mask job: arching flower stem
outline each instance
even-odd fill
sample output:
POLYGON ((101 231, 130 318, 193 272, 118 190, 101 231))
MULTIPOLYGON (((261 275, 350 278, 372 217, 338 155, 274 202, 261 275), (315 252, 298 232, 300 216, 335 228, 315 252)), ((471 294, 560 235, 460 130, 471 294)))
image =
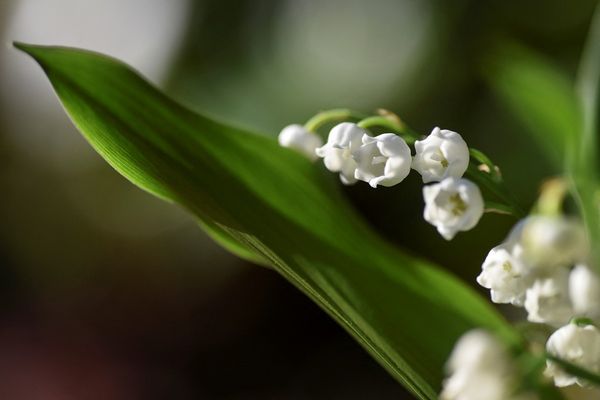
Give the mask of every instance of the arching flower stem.
POLYGON ((361 120, 356 124, 360 127, 366 129, 377 126, 390 129, 394 133, 400 135, 408 144, 412 144, 418 139, 419 135, 413 131, 400 121, 389 118, 385 116, 372 116, 361 120))
POLYGON ((534 212, 536 213, 553 216, 562 214, 563 204, 565 198, 569 190, 568 182, 564 178, 556 177, 557 178, 552 178, 544 182, 541 188, 540 195, 534 207, 534 212))
MULTIPOLYGON (((523 217, 526 213, 506 187, 498 168, 484 153, 476 149, 470 148, 469 153, 471 159, 466 174, 476 183, 486 190, 494 199, 488 202, 487 211, 511 214, 519 218, 523 217)), ((321 127, 332 122, 350 121, 355 122, 361 128, 366 129, 379 126, 399 135, 410 145, 423 136, 413 130, 394 114, 386 110, 378 110, 378 115, 369 115, 347 108, 337 108, 319 112, 307 121, 304 126, 308 131, 315 132, 321 127)))
POLYGON ((345 121, 354 121, 361 120, 367 117, 365 114, 350 109, 344 108, 337 108, 339 109, 334 109, 322 111, 318 113, 309 119, 304 125, 304 126, 308 131, 315 132, 322 126, 328 123, 334 122, 345 121))

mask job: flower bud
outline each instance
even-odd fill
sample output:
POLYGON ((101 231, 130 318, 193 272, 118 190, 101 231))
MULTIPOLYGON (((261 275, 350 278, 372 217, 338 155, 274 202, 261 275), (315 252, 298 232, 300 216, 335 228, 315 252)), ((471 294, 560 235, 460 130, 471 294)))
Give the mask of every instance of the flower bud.
POLYGON ((437 127, 423 140, 415 142, 415 147, 416 153, 413 161, 412 168, 416 170, 421 174, 424 183, 440 181, 448 177, 461 178, 467 169, 469 162, 469 150, 467 145, 459 133, 448 130, 441 130, 437 127))
POLYGON ((476 225, 483 214, 484 210, 484 202, 479 188, 473 183, 467 179, 445 178, 442 182, 435 184, 422 187, 425 203, 424 216, 425 220, 436 227, 438 231, 446 240, 450 240, 455 236, 457 232, 470 230, 476 225))
POLYGON ((574 314, 570 301, 568 289, 568 279, 569 271, 565 268, 560 268, 555 271, 549 276, 538 278, 528 290, 527 288, 524 306, 528 313, 527 319, 532 322, 549 324, 555 326, 559 326, 568 322, 574 314))
MULTIPOLYGON (((565 361, 596 374, 600 373, 600 332, 595 326, 591 325, 580 326, 575 323, 571 323, 562 327, 553 333, 548 340, 546 345, 546 349, 548 353, 565 361)), ((568 374, 554 361, 548 360, 547 365, 546 374, 554 379, 555 385, 559 387, 569 386, 575 384, 582 386, 586 386, 585 380, 568 374)))
POLYGON ((317 156, 314 150, 322 145, 322 139, 316 134, 309 131, 301 125, 293 124, 285 127, 280 133, 278 137, 278 141, 281 146, 293 149, 303 154, 312 161, 316 160, 317 156))
POLYGON ((355 176, 357 165, 352 155, 360 148, 362 141, 362 136, 367 135, 367 131, 353 123, 345 122, 337 125, 330 131, 327 143, 323 146, 315 150, 316 155, 324 159, 325 168, 333 172, 339 172, 340 179, 342 183, 347 185, 354 184, 357 180, 355 176))
POLYGON ((397 184, 406 178, 410 171, 411 159, 411 151, 407 144, 401 137, 391 133, 387 133, 374 137, 367 135, 363 135, 362 140, 363 145, 353 154, 354 158, 357 164, 357 168, 355 172, 355 178, 368 183, 374 188, 380 185, 389 187, 397 184))
POLYGON ((569 288, 570 298, 576 315, 583 316, 595 319, 600 319, 600 278, 596 272, 592 271, 589 267, 579 264, 571 272, 569 278, 569 288))
POLYGON ((508 243, 504 243, 490 250, 482 266, 482 271, 477 278, 477 282, 484 287, 490 289, 492 301, 496 303, 510 303, 517 306, 522 306, 524 302, 526 290, 532 281, 532 277, 527 267, 523 264, 521 260, 512 253, 513 247, 508 243))

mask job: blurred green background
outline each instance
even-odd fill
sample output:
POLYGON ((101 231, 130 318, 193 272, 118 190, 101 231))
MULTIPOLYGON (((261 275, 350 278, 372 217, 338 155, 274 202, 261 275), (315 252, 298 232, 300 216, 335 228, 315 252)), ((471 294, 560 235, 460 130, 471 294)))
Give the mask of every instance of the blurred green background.
MULTIPOLYGON (((395 111, 417 131, 426 134, 435 126, 459 131, 469 144, 486 152, 502 169, 507 183, 526 207, 534 201, 540 180, 557 173, 484 80, 486 63, 498 42, 508 40, 524 43, 573 77, 596 1, 362 0, 203 0, 6 0, 0 3, 0 24, 4 45, 0 50, 0 378, 0 399, 367 399, 411 398, 332 321, 274 272, 240 261, 212 243, 183 211, 144 194, 117 174, 89 147, 71 125, 38 66, 9 46, 12 40, 83 47, 113 55, 133 65, 174 98, 206 114, 274 137, 288 123, 303 122, 319 110, 346 106, 367 111, 382 107, 395 111)), ((485 253, 505 236, 514 219, 487 214, 476 229, 446 243, 422 218, 421 182, 415 173, 399 186, 372 190, 365 183, 343 189, 356 207, 386 238, 411 252, 441 264, 473 284, 485 253)))

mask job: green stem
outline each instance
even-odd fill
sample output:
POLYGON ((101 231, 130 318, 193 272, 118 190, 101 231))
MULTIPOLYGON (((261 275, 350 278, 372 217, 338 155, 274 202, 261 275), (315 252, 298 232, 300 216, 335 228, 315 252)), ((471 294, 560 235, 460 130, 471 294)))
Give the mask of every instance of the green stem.
POLYGON ((596 326, 593 320, 589 318, 585 317, 576 317, 571 319, 570 323, 574 324, 578 326, 583 327, 590 325, 596 326))
POLYGON ((552 216, 560 215, 562 212, 564 199, 567 194, 569 189, 568 183, 564 178, 559 177, 546 180, 541 187, 541 192, 534 209, 535 212, 540 214, 552 216))
POLYGON ((506 215, 512 215, 516 212, 515 211, 511 206, 491 201, 485 201, 485 210, 483 211, 490 213, 494 213, 506 215))
POLYGON ((334 109, 323 111, 318 113, 307 121, 304 126, 306 129, 312 132, 316 132, 321 126, 330 122, 348 120, 360 120, 365 118, 365 115, 359 112, 350 109, 340 108, 338 109, 334 109))
MULTIPOLYGON (((505 186, 500 173, 495 164, 482 152, 476 149, 471 148, 469 151, 471 158, 467 173, 477 184, 487 189, 498 201, 487 201, 487 211, 513 215, 519 218, 523 218, 526 214, 515 199, 510 193, 505 186), (481 171, 478 163, 483 164, 487 167, 488 171, 481 171)), ((395 132, 400 134, 409 144, 413 144, 420 136, 400 120, 380 115, 382 116, 372 116, 364 119, 356 124, 363 128, 368 128, 374 126, 380 126, 388 128, 395 132)))
POLYGON ((546 352, 546 359, 559 364, 562 369, 569 374, 576 376, 596 385, 600 385, 600 376, 576 365, 562 359, 546 352))
POLYGON ((401 122, 395 121, 391 119, 384 116, 373 116, 363 119, 356 124, 362 128, 367 129, 374 126, 378 126, 388 128, 394 132, 399 134, 408 144, 412 144, 420 137, 415 132, 409 129, 406 125, 401 122))
MULTIPOLYGON (((516 200, 505 186, 500 172, 497 166, 493 163, 489 157, 482 152, 473 148, 469 148, 471 159, 467 172, 472 179, 492 193, 499 200, 505 204, 498 204, 493 208, 495 212, 499 208, 496 206, 502 206, 502 212, 512 214, 518 217, 523 217, 526 215, 525 211, 521 208, 516 200), (487 171, 481 169, 477 162, 486 167, 487 171)), ((488 202, 492 204, 494 202, 488 202)))
MULTIPOLYGON (((502 178, 495 165, 485 154, 476 149, 470 149, 471 161, 467 173, 476 183, 486 188, 499 202, 488 202, 490 212, 497 212, 515 215, 517 217, 523 217, 525 213, 505 187, 502 178), (477 162, 486 165, 489 172, 481 171, 478 167, 477 162)), ((358 121, 357 125, 365 129, 377 126, 389 129, 403 138, 409 144, 413 144, 421 136, 411 129, 399 119, 386 115, 367 116, 362 113, 346 108, 339 108, 320 112, 308 120, 304 125, 307 130, 315 132, 322 126, 330 122, 347 120, 358 121)))
POLYGON ((493 163, 489 157, 482 152, 474 148, 469 148, 469 152, 471 157, 478 161, 489 169, 489 173, 494 177, 494 179, 499 181, 501 180, 501 176, 498 169, 494 163, 493 163))
POLYGON ((472 180, 480 186, 485 188, 503 204, 508 207, 503 210, 508 211, 509 209, 511 214, 518 218, 522 218, 526 215, 525 211, 520 207, 518 203, 505 186, 503 181, 491 175, 490 173, 480 170, 477 163, 471 162, 468 167, 467 174, 472 180))

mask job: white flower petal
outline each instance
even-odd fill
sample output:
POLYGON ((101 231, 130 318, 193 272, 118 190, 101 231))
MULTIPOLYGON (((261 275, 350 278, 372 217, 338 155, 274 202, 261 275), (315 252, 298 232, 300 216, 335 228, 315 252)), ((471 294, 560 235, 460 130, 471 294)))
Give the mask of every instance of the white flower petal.
POLYGON ((560 267, 569 267, 587 258, 589 248, 583 226, 578 220, 561 216, 534 215, 525 219, 519 233, 519 241, 522 245, 523 257, 532 267, 549 269, 560 267))
MULTIPOLYGON (((547 352, 566 361, 597 374, 600 373, 600 332, 594 325, 579 326, 575 323, 571 323, 562 327, 553 333, 548 340, 546 346, 547 352)), ((552 361, 547 361, 547 365, 546 374, 554 379, 556 386, 562 387, 571 385, 576 383, 581 386, 586 386, 585 380, 569 375, 558 365, 552 361)))
POLYGON ((466 231, 472 229, 478 222, 483 214, 484 208, 484 202, 478 187, 468 179, 446 178, 442 182, 424 187, 423 192, 425 203, 424 216, 425 220, 435 226, 440 234, 447 240, 451 240, 459 231, 466 231))
POLYGON ((424 183, 440 181, 448 177, 460 178, 467 169, 470 157, 468 147, 466 143, 458 133, 436 127, 433 130, 430 135, 423 140, 415 142, 415 147, 416 153, 413 159, 412 168, 416 170, 421 174, 424 183))
POLYGON ((482 266, 482 271, 477 278, 477 282, 484 287, 490 289, 492 301, 496 303, 511 303, 517 306, 522 306, 525 299, 525 293, 532 280, 532 276, 519 258, 514 256, 511 252, 511 248, 504 243, 492 249, 488 254, 482 266))
POLYGON ((411 158, 410 149, 404 140, 400 137, 394 134, 389 133, 373 137, 365 135, 362 140, 363 145, 353 153, 353 157, 357 164, 354 178, 367 182, 374 188, 379 185, 386 186, 392 186, 399 183, 406 178, 410 171, 411 158))
POLYGON ((531 393, 515 393, 520 380, 516 366, 505 346, 493 336, 482 330, 472 330, 463 335, 456 344, 446 365, 446 369, 450 375, 443 383, 443 389, 440 395, 440 400, 537 400, 536 396, 531 393))
POLYGON ((281 131, 278 137, 278 141, 281 146, 293 149, 303 154, 313 162, 317 157, 315 150, 322 145, 322 139, 316 134, 307 130, 302 125, 294 124, 286 127, 281 131))
POLYGON ((524 306, 528 313, 527 319, 531 322, 542 323, 558 326, 565 324, 573 317, 574 313, 573 309, 571 305, 568 290, 568 281, 569 271, 565 268, 559 268, 550 275, 536 279, 531 287, 527 289, 524 306))
POLYGON ((600 319, 600 278, 596 272, 584 265, 577 265, 571 272, 569 278, 569 291, 570 297, 575 313, 579 316, 583 316, 595 319, 600 319))
POLYGON ((344 122, 333 127, 329 134, 327 143, 314 151, 316 155, 324 159, 325 168, 333 172, 339 172, 341 182, 348 185, 356 182, 355 173, 357 164, 352 155, 361 147, 363 136, 367 134, 365 130, 352 123, 344 122))

